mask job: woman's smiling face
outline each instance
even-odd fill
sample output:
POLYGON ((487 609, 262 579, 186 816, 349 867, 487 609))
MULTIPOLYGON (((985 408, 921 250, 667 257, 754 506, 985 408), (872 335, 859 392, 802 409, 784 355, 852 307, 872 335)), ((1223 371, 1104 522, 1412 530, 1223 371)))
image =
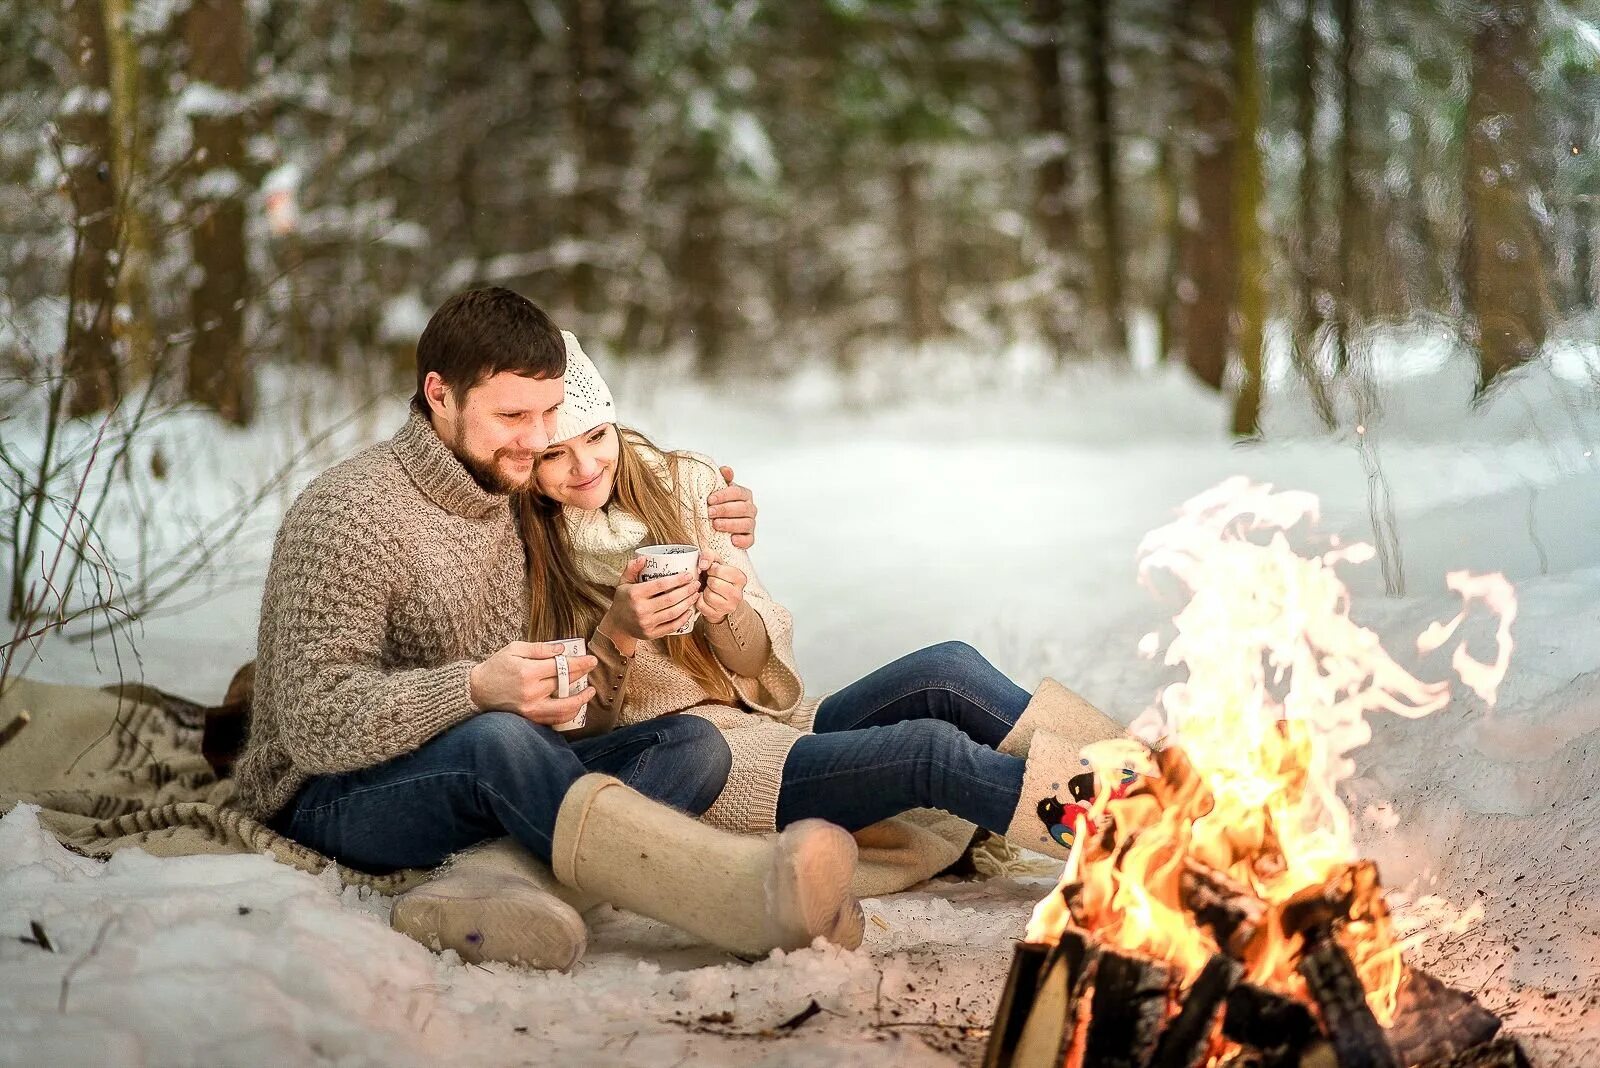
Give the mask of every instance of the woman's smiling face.
POLYGON ((539 455, 534 472, 538 492, 564 505, 584 510, 599 510, 610 501, 619 451, 619 441, 615 425, 606 423, 575 437, 555 443, 539 455))

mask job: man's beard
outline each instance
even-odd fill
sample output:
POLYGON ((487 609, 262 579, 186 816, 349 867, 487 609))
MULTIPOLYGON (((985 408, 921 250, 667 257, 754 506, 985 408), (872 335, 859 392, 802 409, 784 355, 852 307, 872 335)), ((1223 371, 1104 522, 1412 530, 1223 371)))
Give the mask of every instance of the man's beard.
POLYGON ((481 488, 490 493, 508 495, 529 489, 533 483, 533 475, 521 482, 514 482, 499 473, 495 462, 505 450, 497 451, 488 464, 471 456, 465 448, 465 427, 458 424, 450 446, 453 453, 481 488))

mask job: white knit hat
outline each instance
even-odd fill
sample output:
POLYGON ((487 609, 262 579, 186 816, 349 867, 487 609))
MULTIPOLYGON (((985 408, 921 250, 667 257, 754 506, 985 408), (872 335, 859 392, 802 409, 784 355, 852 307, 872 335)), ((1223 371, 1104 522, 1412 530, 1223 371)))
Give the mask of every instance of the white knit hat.
POLYGON ((564 397, 557 410, 552 443, 565 441, 583 434, 603 424, 616 421, 616 411, 611 392, 574 335, 567 331, 562 331, 567 353, 567 364, 564 376, 564 397))

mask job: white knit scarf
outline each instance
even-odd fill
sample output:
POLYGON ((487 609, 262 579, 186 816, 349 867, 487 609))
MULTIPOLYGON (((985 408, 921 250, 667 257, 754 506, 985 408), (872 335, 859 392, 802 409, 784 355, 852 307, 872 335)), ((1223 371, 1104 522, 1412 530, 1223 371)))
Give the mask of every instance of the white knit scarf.
POLYGON ((613 505, 607 508, 591 511, 565 507, 563 513, 577 568, 587 580, 613 587, 618 583, 635 550, 644 544, 648 536, 648 530, 643 520, 613 505))

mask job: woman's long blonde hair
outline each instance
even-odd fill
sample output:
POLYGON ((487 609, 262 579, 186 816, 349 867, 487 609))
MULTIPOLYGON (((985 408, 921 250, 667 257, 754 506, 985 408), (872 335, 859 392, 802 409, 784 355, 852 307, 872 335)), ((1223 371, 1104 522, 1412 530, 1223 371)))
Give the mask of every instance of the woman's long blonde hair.
MULTIPOLYGON (((528 555, 531 611, 529 640, 541 641, 591 633, 611 603, 613 589, 585 578, 577 568, 561 504, 533 489, 519 494, 518 511, 528 555)), ((617 507, 643 521, 647 529, 646 544, 697 544, 698 538, 683 514, 677 494, 683 465, 703 462, 683 452, 664 452, 636 430, 615 424, 619 447, 610 507, 617 507), (645 450, 666 459, 664 472, 647 457, 645 450)), ((713 700, 732 703, 737 697, 705 638, 695 631, 687 635, 660 639, 667 657, 693 679, 713 700)))

